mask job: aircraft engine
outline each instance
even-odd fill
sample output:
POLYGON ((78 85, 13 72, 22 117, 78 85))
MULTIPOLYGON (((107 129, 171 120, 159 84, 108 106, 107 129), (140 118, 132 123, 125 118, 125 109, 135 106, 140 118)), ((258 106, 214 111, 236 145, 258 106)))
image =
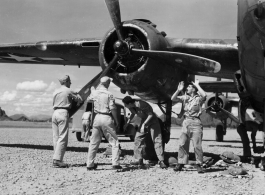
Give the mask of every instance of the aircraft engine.
POLYGON ((117 86, 121 88, 121 92, 125 93, 127 91, 130 95, 134 94, 138 96, 154 103, 159 103, 152 100, 158 100, 160 103, 169 99, 168 94, 172 94, 175 89, 171 86, 177 86, 180 80, 186 80, 188 75, 185 71, 176 67, 169 66, 161 60, 156 60, 138 54, 132 51, 132 48, 147 51, 168 51, 168 47, 169 45, 165 37, 167 35, 163 32, 159 32, 155 27, 156 25, 147 20, 139 19, 122 22, 122 29, 124 40, 120 42, 115 28, 110 29, 106 34, 101 43, 99 50, 99 58, 100 64, 103 70, 106 69, 114 57, 118 54, 118 58, 117 63, 113 65, 109 74, 113 79, 113 81, 117 86), (154 94, 154 90, 156 90, 156 95, 154 94))
POLYGON ((215 118, 217 118, 221 120, 226 120, 229 116, 232 120, 237 121, 236 117, 232 116, 232 114, 230 113, 232 109, 232 105, 231 104, 226 97, 221 94, 214 94, 207 96, 205 103, 205 108, 207 108, 209 114, 215 118))
POLYGON ((205 103, 205 107, 209 107, 213 105, 217 105, 218 106, 214 106, 210 108, 210 111, 214 112, 218 112, 220 111, 220 107, 229 111, 230 107, 231 107, 228 100, 224 95, 220 94, 219 93, 216 98, 216 95, 217 94, 214 94, 207 96, 207 98, 205 103))

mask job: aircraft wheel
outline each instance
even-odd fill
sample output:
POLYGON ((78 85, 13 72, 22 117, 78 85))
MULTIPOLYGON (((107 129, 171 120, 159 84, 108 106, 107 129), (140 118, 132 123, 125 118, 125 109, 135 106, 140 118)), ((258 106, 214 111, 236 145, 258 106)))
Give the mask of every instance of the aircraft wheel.
POLYGON ((216 126, 216 141, 218 142, 222 142, 223 140, 224 135, 224 131, 223 127, 224 129, 223 125, 220 124, 216 126))
POLYGON ((135 140, 136 132, 135 128, 134 127, 131 131, 132 135, 129 136, 131 141, 134 141, 135 140))
POLYGON ((76 137, 79 142, 83 141, 82 140, 81 136, 81 132, 76 132, 76 137))
POLYGON ((135 139, 135 134, 134 136, 132 135, 128 137, 131 139, 129 140, 134 141, 135 139))

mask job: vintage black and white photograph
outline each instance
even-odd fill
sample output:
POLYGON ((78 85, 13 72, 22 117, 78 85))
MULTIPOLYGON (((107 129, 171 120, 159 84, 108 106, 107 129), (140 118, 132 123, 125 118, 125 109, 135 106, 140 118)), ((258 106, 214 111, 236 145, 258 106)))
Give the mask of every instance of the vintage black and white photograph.
POLYGON ((265 117, 265 0, 259 0, 70 0, 1 0, 0 17, 0 195, 179 195, 265 195, 265 117))

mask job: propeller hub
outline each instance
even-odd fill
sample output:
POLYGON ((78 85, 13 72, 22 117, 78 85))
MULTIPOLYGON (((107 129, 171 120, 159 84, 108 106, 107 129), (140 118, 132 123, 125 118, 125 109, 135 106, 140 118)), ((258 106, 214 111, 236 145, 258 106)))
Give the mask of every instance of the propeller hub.
POLYGON ((124 56, 124 55, 128 54, 129 50, 129 44, 128 46, 127 42, 118 40, 118 41, 115 42, 113 47, 114 47, 115 52, 119 54, 120 55, 124 56))

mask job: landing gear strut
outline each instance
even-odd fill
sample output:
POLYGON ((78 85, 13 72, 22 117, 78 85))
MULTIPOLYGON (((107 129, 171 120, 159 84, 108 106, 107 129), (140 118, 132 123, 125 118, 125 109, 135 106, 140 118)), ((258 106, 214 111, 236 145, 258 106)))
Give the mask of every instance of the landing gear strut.
POLYGON ((227 124, 226 120, 222 120, 221 122, 216 125, 216 141, 219 142, 223 142, 224 135, 226 135, 227 124))

